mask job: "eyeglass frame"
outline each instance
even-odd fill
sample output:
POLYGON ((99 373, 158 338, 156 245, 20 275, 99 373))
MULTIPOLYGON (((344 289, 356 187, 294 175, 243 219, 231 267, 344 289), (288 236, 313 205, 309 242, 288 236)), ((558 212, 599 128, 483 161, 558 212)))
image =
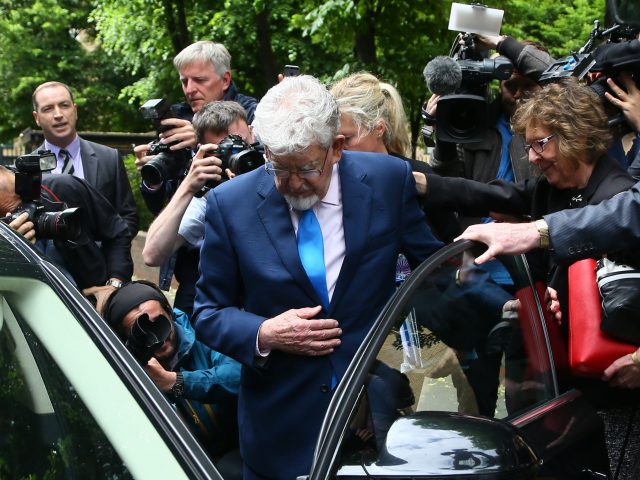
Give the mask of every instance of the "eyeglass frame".
POLYGON ((267 173, 281 180, 288 180, 292 175, 296 175, 301 179, 307 180, 312 179, 319 178, 325 170, 329 152, 333 147, 329 147, 326 152, 322 166, 320 169, 303 170, 292 170, 273 167, 273 162, 264 153, 265 163, 264 168, 267 173))
POLYGON ((545 147, 555 136, 555 134, 552 134, 545 137, 524 145, 524 150, 528 156, 530 150, 533 149, 533 151, 539 155, 543 153, 545 147), (538 145, 540 149, 539 152, 533 145, 538 145))

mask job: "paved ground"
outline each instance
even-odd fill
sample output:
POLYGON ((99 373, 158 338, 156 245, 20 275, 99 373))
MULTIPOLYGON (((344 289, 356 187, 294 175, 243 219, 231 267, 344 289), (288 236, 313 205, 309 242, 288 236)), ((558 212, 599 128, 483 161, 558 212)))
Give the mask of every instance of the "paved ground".
MULTIPOLYGON (((145 265, 142 256, 142 249, 143 249, 146 237, 146 232, 140 231, 134 239, 132 243, 132 256, 134 264, 134 273, 133 275, 134 279, 143 279, 153 282, 157 284, 159 276, 159 267, 150 267, 145 265)), ((172 283, 172 287, 170 291, 165 293, 172 303, 175 296, 175 289, 177 285, 175 278, 172 283)))

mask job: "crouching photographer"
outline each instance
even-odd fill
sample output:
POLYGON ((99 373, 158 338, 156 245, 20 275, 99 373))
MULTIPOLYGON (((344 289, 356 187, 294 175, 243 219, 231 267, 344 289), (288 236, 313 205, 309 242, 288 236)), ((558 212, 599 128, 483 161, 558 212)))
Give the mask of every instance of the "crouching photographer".
POLYGON ((126 223, 117 213, 105 197, 83 180, 70 175, 42 175, 56 166, 56 159, 49 151, 42 151, 37 153, 18 157, 14 169, 0 167, 0 214, 3 220, 37 246, 48 258, 62 269, 82 292, 96 302, 97 308, 101 307, 106 295, 123 282, 130 280, 133 270, 133 264, 130 252, 131 240, 126 223))
POLYGON ((239 103, 228 101, 216 101, 206 104, 194 117, 193 122, 200 146, 187 173, 169 203, 153 222, 148 231, 143 252, 144 262, 150 266, 162 265, 160 287, 167 290, 174 272, 179 285, 174 304, 189 315, 192 311, 195 294, 195 284, 198 277, 199 249, 204 229, 204 210, 206 206, 205 193, 211 188, 223 181, 263 165, 264 160, 258 148, 253 143, 253 135, 248 125, 245 111, 239 103), (165 263, 177 252, 175 265, 165 263))
POLYGON ((240 364, 197 341, 187 315, 178 309, 173 309, 159 288, 150 282, 134 281, 125 285, 110 296, 105 307, 104 317, 142 366, 159 389, 165 393, 183 415, 211 455, 225 478, 235 478, 241 474, 241 462, 238 451, 237 395, 240 378, 240 364))

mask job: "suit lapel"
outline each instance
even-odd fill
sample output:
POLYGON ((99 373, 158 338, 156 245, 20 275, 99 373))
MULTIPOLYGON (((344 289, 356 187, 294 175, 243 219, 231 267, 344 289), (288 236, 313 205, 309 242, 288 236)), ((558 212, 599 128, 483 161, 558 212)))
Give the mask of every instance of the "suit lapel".
POLYGON ((363 253, 370 225, 372 194, 371 188, 363 182, 366 175, 350 158, 348 154, 343 154, 339 167, 343 213, 343 224, 345 240, 345 256, 333 294, 329 310, 331 314, 342 297, 355 273, 363 253))
POLYGON ((80 138, 80 152, 82 160, 84 178, 86 182, 93 186, 97 186, 98 160, 94 150, 86 140, 80 138))
POLYGON ((273 246, 285 267, 298 283, 317 304, 321 304, 319 297, 315 291, 303 267, 298 254, 296 239, 287 203, 276 188, 272 177, 265 174, 259 184, 257 191, 264 199, 257 207, 257 213, 268 235, 273 246))

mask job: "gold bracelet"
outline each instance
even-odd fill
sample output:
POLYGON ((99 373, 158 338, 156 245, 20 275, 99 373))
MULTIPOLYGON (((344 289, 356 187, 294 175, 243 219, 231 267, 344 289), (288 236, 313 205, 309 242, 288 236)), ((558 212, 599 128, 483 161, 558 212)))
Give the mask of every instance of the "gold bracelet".
POLYGON ((533 222, 536 228, 540 237, 540 242, 539 247, 547 250, 550 246, 550 242, 549 229, 547 224, 544 219, 540 219, 533 222))
POLYGON ((637 350, 631 354, 631 358, 635 365, 639 368, 640 368, 640 359, 639 359, 637 354, 637 350))

